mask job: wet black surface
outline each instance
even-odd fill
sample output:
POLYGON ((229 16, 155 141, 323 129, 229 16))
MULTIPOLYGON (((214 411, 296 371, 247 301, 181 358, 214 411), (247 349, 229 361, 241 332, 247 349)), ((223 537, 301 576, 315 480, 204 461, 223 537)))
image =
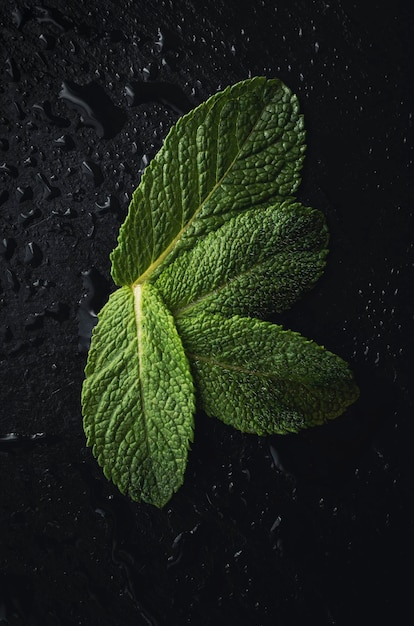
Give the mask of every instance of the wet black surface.
POLYGON ((398 4, 327 2, 214 2, 201 9, 192 0, 176 2, 59 2, 3 1, 0 6, 0 335, 1 339, 0 438, 0 624, 22 625, 235 624, 292 626, 301 625, 398 624, 410 609, 413 519, 411 354, 413 315, 413 27, 411 11, 398 4), (331 234, 331 252, 326 274, 315 289, 285 317, 284 322, 351 361, 361 387, 361 400, 336 422, 297 436, 260 438, 244 435, 199 414, 185 484, 163 511, 131 503, 107 483, 84 443, 79 401, 89 333, 101 305, 112 288, 108 260, 130 197, 143 171, 178 115, 226 85, 256 74, 281 77, 299 96, 308 132, 308 154, 299 199, 326 212, 331 234))

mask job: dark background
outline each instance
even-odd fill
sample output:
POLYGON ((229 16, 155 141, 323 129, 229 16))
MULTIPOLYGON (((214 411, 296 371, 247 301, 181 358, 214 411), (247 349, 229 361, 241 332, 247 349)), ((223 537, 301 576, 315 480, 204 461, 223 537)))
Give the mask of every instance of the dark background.
POLYGON ((413 25, 411 12, 398 2, 292 1, 213 2, 179 1, 26 2, 0 2, 0 297, 1 369, 0 424, 0 625, 85 625, 248 624, 252 626, 395 624, 412 620, 412 476, 413 408, 411 385, 413 250, 413 25), (244 435, 200 413, 184 485, 163 511, 130 502, 105 480, 85 443, 80 412, 80 395, 89 334, 97 312, 111 290, 109 254, 142 171, 179 115, 221 88, 255 74, 282 78, 299 97, 306 121, 308 152, 299 199, 325 212, 331 232, 329 267, 318 285, 282 321, 350 361, 361 388, 361 399, 336 422, 294 436, 262 438, 244 435))

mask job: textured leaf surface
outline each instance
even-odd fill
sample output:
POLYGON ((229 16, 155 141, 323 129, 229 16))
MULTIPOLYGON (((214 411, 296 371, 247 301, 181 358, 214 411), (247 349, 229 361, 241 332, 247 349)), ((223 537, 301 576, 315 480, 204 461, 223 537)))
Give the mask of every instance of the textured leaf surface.
POLYGON ((135 289, 123 288, 116 291, 99 315, 99 323, 94 330, 82 393, 84 424, 88 444, 93 446, 93 452, 107 477, 113 481, 123 493, 128 493, 134 500, 142 500, 162 507, 182 483, 187 459, 188 447, 193 435, 194 391, 188 364, 172 318, 153 286, 146 284, 135 289))
POLYGON ((328 236, 323 214, 294 201, 304 154, 304 129, 296 98, 281 81, 255 77, 220 92, 179 120, 166 137, 163 148, 148 166, 134 195, 111 258, 113 279, 120 286, 99 315, 99 322, 93 334, 82 395, 84 426, 88 442, 108 478, 132 498, 163 506, 183 481, 195 409, 194 378, 200 404, 206 412, 243 431, 261 434, 294 432, 338 416, 358 397, 358 390, 346 362, 298 334, 255 318, 285 310, 313 285, 324 269, 328 236))
POLYGON ((292 195, 298 187, 304 151, 303 121, 296 98, 286 86, 277 79, 269 80, 258 77, 237 84, 217 94, 179 120, 169 133, 162 148, 146 169, 140 184, 133 196, 127 217, 121 228, 117 246, 111 255, 113 280, 119 285, 132 285, 155 275, 183 249, 192 247, 199 236, 212 232, 233 216, 248 209, 267 206, 292 195))
POLYGON ((192 367, 202 406, 207 413, 245 432, 261 434, 295 432, 306 427, 320 424, 341 414, 359 395, 349 367, 342 359, 296 333, 257 319, 237 317, 225 318, 219 315, 200 314, 196 316, 181 318, 178 323, 178 329, 192 367))
POLYGON ((271 311, 279 312, 291 306, 303 292, 312 287, 323 271, 327 249, 327 230, 323 214, 319 211, 304 207, 297 203, 286 202, 281 205, 259 210, 248 211, 231 219, 216 231, 203 238, 190 250, 184 252, 162 272, 156 283, 164 300, 174 315, 193 314, 200 312, 220 313, 224 315, 247 315, 258 316, 271 311))

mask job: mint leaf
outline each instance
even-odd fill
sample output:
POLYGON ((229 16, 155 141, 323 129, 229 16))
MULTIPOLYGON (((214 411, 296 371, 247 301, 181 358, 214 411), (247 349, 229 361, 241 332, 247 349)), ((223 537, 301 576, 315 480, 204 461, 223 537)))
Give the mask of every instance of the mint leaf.
POLYGON ((192 440, 195 397, 206 412, 243 431, 261 434, 294 432, 339 416, 359 395, 348 365, 340 358, 298 334, 258 319, 273 311, 283 311, 314 285, 324 268, 327 252, 327 230, 323 214, 294 201, 304 154, 304 129, 296 98, 281 81, 257 78, 238 83, 209 99, 177 122, 166 138, 163 147, 145 171, 141 183, 133 195, 127 218, 120 230, 117 246, 111 255, 113 280, 120 286, 100 313, 93 334, 82 392, 82 408, 87 441, 107 477, 132 498, 162 507, 183 482, 189 444, 192 440))
POLYGON ((162 303, 155 287, 147 283, 132 290, 125 287, 114 292, 99 315, 99 322, 94 331, 82 393, 84 424, 88 445, 93 445, 93 451, 107 478, 113 481, 123 493, 128 493, 133 499, 145 501, 160 507, 166 503, 182 483, 187 460, 189 443, 193 438, 194 391, 189 366, 171 316, 162 303))
POLYGON ((359 395, 347 363, 322 347, 298 334, 271 323, 255 319, 236 316, 229 318, 216 314, 200 313, 196 316, 183 317, 178 320, 177 327, 192 368, 201 404, 206 413, 216 417, 242 431, 260 434, 296 432, 303 428, 320 424, 341 414, 359 395))
POLYGON ((235 314, 260 316, 274 311, 279 312, 290 307, 304 291, 309 290, 320 276, 324 268, 327 251, 327 229, 323 213, 296 203, 283 202, 280 206, 249 210, 231 219, 218 229, 200 240, 191 250, 182 252, 180 256, 166 268, 155 282, 165 302, 175 316, 195 314, 201 311, 229 315, 235 314))
POLYGON ((121 228, 117 246, 111 255, 113 280, 119 285, 129 285, 144 281, 173 259, 182 249, 192 247, 198 238, 217 228, 233 216, 245 210, 269 205, 292 195, 298 186, 304 151, 304 130, 297 99, 281 81, 257 77, 237 84, 217 94, 180 119, 170 131, 161 150, 145 170, 141 183, 133 195, 127 218, 121 228))

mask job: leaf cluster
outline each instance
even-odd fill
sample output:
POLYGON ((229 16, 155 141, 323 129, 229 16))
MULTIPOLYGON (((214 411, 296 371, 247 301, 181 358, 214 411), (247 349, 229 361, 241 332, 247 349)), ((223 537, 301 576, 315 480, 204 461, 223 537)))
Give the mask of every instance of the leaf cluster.
POLYGON ((169 133, 160 152, 148 166, 132 198, 128 215, 120 230, 117 247, 111 254, 113 279, 119 287, 102 310, 92 338, 82 393, 84 425, 88 443, 107 477, 132 498, 162 507, 183 482, 196 406, 244 432, 261 434, 294 432, 339 416, 359 395, 349 366, 340 358, 299 334, 265 321, 267 313, 285 310, 316 283, 326 263, 328 232, 323 214, 295 200, 305 148, 305 131, 296 96, 280 80, 257 77, 226 88, 180 119, 169 133))

